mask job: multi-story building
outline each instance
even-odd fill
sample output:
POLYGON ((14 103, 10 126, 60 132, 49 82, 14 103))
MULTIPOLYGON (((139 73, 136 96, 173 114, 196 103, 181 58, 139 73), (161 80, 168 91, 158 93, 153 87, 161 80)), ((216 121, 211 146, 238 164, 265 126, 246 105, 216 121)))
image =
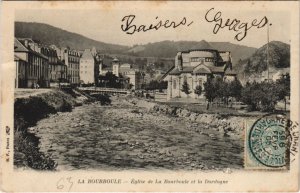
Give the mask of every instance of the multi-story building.
POLYGON ((119 77, 120 73, 119 74, 120 65, 120 61, 116 58, 114 58, 112 62, 112 73, 118 77, 119 77))
POLYGON ((142 81, 142 73, 140 71, 133 69, 122 73, 124 76, 129 78, 129 83, 132 87, 130 88, 134 90, 141 89, 142 81))
POLYGON ((14 58, 16 66, 16 87, 33 87, 38 84, 40 88, 41 87, 49 87, 50 80, 49 69, 48 57, 41 53, 41 49, 38 44, 29 38, 19 38, 21 39, 14 38, 14 53, 15 57, 14 58))
POLYGON ((60 48, 54 45, 51 45, 50 47, 56 50, 57 55, 59 60, 61 60, 67 67, 67 80, 72 84, 79 84, 80 80, 79 73, 80 75, 79 71, 80 55, 79 51, 72 49, 74 50, 68 49, 70 48, 62 47, 60 48))
POLYGON ((50 85, 54 83, 67 82, 67 65, 64 64, 58 57, 56 50, 50 47, 44 46, 42 46, 41 49, 41 53, 48 57, 48 60, 50 68, 50 85))
POLYGON ((19 57, 15 54, 14 55, 14 60, 16 69, 15 80, 15 88, 24 88, 28 87, 27 84, 27 79, 28 75, 27 68, 27 61, 19 57))
POLYGON ((78 51, 74 50, 68 50, 68 59, 67 63, 68 69, 68 78, 70 79, 70 83, 75 84, 79 84, 80 82, 80 71, 79 73, 80 65, 80 55, 78 51))
POLYGON ((80 59, 80 81, 85 84, 91 84, 95 83, 95 62, 94 57, 90 49, 85 49, 80 59))
POLYGON ((131 89, 137 90, 135 89, 141 89, 142 81, 142 74, 139 70, 135 69, 133 69, 131 64, 123 64, 119 66, 119 70, 118 70, 120 74, 128 78, 129 79, 129 83, 132 87, 131 89))

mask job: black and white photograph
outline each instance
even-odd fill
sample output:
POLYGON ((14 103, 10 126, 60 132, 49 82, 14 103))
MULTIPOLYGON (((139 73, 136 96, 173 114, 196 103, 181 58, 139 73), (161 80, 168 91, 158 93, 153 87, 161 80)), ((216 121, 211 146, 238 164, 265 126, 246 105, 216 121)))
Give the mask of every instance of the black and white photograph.
MULTIPOLYGON (((4 127, 13 140, 6 154, 13 157, 11 161, 14 172, 58 173, 63 172, 161 172, 165 173, 188 172, 210 175, 210 173, 228 175, 242 172, 245 179, 248 172, 263 172, 266 176, 269 170, 279 175, 288 175, 297 159, 298 137, 299 132, 297 111, 299 93, 295 93, 295 75, 299 76, 299 54, 291 53, 298 49, 299 44, 295 21, 294 15, 290 10, 292 3, 280 6, 280 2, 255 4, 245 1, 243 6, 237 3, 227 4, 200 2, 125 2, 103 2, 86 8, 65 3, 61 8, 59 4, 40 4, 41 10, 34 3, 32 7, 14 9, 12 16, 12 42, 13 53, 8 53, 14 58, 9 67, 13 73, 11 83, 13 92, 12 107, 12 125, 4 127)), ((226 186, 230 181, 214 178, 203 178, 187 182, 179 178, 162 179, 162 184, 177 184, 192 183, 226 186)), ((116 181, 110 183, 138 184, 143 182, 129 177, 128 180, 116 181)), ((69 177, 58 182, 57 188, 67 186, 58 184, 64 181, 72 183, 69 177)), ((81 183, 100 183, 96 180, 86 179, 81 183)), ((75 184, 81 184, 80 178, 75 184)))

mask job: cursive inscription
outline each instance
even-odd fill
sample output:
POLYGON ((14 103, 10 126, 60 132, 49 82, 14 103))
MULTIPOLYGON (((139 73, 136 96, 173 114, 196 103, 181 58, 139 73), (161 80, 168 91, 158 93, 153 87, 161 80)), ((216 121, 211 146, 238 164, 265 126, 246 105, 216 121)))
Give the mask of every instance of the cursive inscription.
POLYGON ((265 16, 259 21, 255 18, 251 23, 245 22, 240 21, 242 20, 234 19, 223 19, 222 17, 222 13, 219 11, 214 14, 210 13, 214 10, 214 8, 210 8, 205 15, 205 20, 208 22, 216 23, 213 29, 213 34, 217 34, 220 29, 228 27, 229 32, 230 31, 232 30, 236 32, 235 39, 239 41, 243 40, 247 35, 248 31, 253 27, 260 28, 264 27, 268 22, 268 18, 265 16))
MULTIPOLYGON (((180 26, 190 26, 193 22, 194 21, 188 22, 186 18, 187 17, 183 17, 181 21, 177 22, 168 20, 163 21, 163 20, 156 21, 154 24, 149 24, 137 25, 133 23, 136 17, 135 15, 127 15, 126 17, 125 15, 121 21, 124 23, 121 26, 121 30, 131 35, 135 33, 136 32, 145 32, 151 30, 158 30, 162 28, 176 28, 180 26)), ((158 20, 158 16, 154 19, 158 20)))

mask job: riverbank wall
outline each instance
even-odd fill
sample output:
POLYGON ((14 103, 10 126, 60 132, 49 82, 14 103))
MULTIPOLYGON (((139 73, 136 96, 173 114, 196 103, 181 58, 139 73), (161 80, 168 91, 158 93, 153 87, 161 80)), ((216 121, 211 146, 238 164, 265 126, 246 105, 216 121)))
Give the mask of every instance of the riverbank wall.
POLYGON ((47 92, 33 96, 15 98, 14 105, 14 165, 17 167, 27 167, 40 170, 52 170, 56 168, 56 163, 49 157, 40 152, 38 146, 39 142, 39 138, 34 135, 28 131, 31 127, 35 125, 38 121, 50 115, 59 112, 63 112, 72 111, 72 108, 82 105, 84 103, 92 101, 85 96, 71 89, 66 89, 62 90, 54 89, 47 92))
MULTIPOLYGON (((157 114, 162 114, 174 117, 183 118, 188 121, 201 124, 203 128, 209 129, 212 128, 224 133, 226 135, 239 135, 243 133, 245 126, 245 122, 249 120, 254 120, 258 117, 254 116, 245 116, 247 115, 240 116, 227 114, 207 113, 201 113, 193 112, 189 110, 184 108, 176 107, 166 104, 160 104, 155 102, 135 99, 130 99, 127 101, 138 107, 142 108, 146 108, 149 112, 157 114)), ((194 128, 197 129, 199 128, 194 128)))

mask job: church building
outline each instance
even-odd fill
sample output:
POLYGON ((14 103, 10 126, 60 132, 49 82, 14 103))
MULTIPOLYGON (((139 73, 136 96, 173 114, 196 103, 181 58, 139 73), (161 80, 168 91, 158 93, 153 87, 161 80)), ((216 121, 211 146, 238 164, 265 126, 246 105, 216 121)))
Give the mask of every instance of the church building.
POLYGON ((236 77, 236 72, 232 68, 232 62, 231 53, 227 51, 220 51, 212 49, 193 49, 191 50, 178 52, 175 58, 175 65, 167 73, 164 80, 168 81, 167 99, 176 98, 203 98, 204 84, 209 78, 220 77, 227 81, 233 81, 236 77), (203 89, 202 95, 198 96, 194 91, 199 84, 203 89), (190 94, 186 94, 186 93, 182 91, 183 84, 187 84, 190 90, 190 94))

